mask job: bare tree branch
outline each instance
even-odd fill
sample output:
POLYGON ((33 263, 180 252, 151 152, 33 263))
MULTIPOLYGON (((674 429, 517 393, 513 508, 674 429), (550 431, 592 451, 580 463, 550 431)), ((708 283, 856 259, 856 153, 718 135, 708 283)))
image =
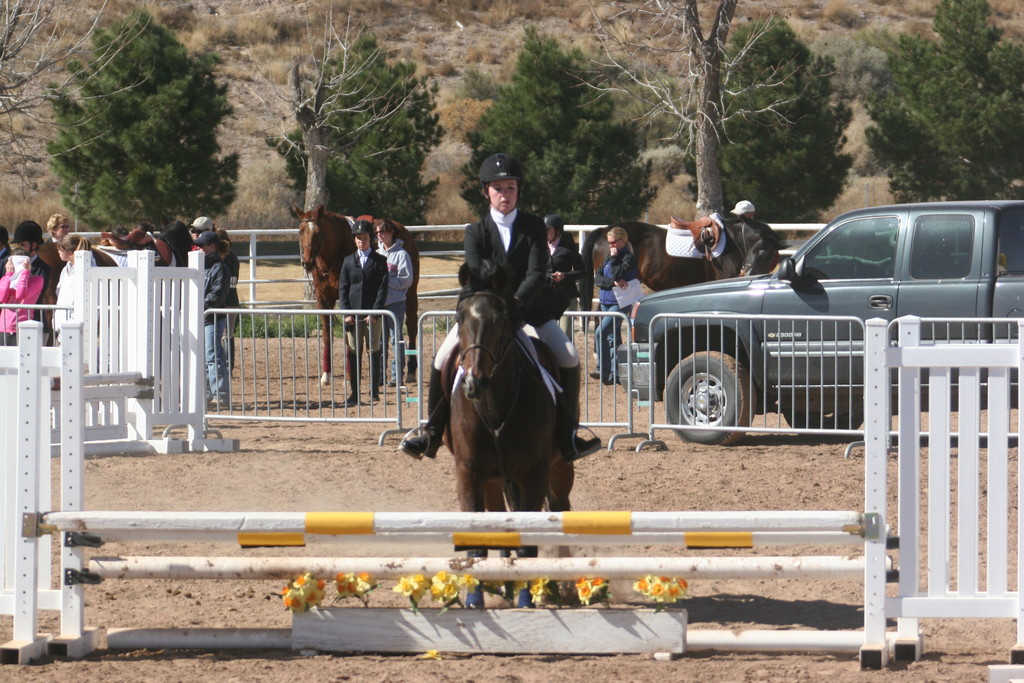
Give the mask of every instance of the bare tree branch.
POLYGON ((617 90, 640 103, 642 121, 650 126, 672 122, 670 133, 664 137, 679 144, 687 155, 695 157, 698 194, 696 203, 698 214, 721 210, 723 201, 719 162, 720 132, 729 118, 769 112, 778 114, 778 107, 790 100, 778 98, 756 111, 738 109, 727 111, 724 97, 727 93, 731 100, 752 88, 775 89, 787 78, 782 69, 760 84, 743 86, 747 90, 729 90, 733 72, 767 29, 768 21, 762 22, 731 60, 727 60, 725 48, 738 0, 720 0, 713 13, 705 12, 711 28, 704 32, 696 0, 644 0, 636 5, 608 13, 602 10, 609 4, 591 2, 591 8, 595 21, 595 36, 603 47, 601 66, 618 73, 621 78, 618 85, 603 84, 597 87, 617 90))
MULTIPOLYGON (((7 170, 23 176, 26 164, 41 161, 45 156, 41 148, 50 125, 48 100, 52 89, 67 88, 75 76, 67 68, 70 61, 87 56, 91 50, 91 42, 107 4, 103 2, 98 11, 85 11, 73 0, 9 0, 0 4, 0 155, 7 170), (78 21, 84 21, 87 28, 83 31, 78 21)), ((100 71, 106 62, 124 43, 113 40, 107 54, 94 55, 94 75, 100 71)))
MULTIPOLYGON (((333 3, 327 9, 326 17, 318 17, 315 23, 323 26, 322 34, 315 34, 308 17, 306 27, 307 51, 293 60, 289 73, 288 92, 281 92, 264 73, 276 97, 285 102, 302 133, 302 150, 287 137, 291 129, 286 120, 281 120, 279 139, 297 153, 301 153, 306 172, 305 209, 313 209, 328 201, 326 179, 328 156, 354 148, 368 132, 386 123, 407 106, 409 94, 393 84, 387 85, 375 81, 371 72, 384 56, 379 47, 368 54, 353 48, 365 31, 364 27, 356 25, 350 12, 344 19, 340 30, 336 25, 333 3), (362 117, 359 125, 353 128, 335 124, 341 114, 356 114, 362 117)), ((376 150, 374 154, 384 154, 399 148, 394 145, 376 150)))

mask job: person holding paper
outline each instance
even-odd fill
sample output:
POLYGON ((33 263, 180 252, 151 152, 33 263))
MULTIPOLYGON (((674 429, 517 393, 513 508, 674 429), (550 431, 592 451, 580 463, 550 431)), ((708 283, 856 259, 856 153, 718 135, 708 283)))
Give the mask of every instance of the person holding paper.
MULTIPOLYGON (((19 245, 11 248, 11 255, 4 264, 4 271, 0 279, 0 303, 9 304, 20 304, 31 306, 37 303, 44 289, 45 283, 44 277, 30 273, 30 256, 19 245)), ((0 310, 0 345, 13 346, 17 344, 17 324, 31 319, 32 309, 26 308, 12 308, 0 310)))
MULTIPOLYGON (((601 268, 595 275, 595 284, 599 289, 600 311, 622 311, 628 316, 633 306, 643 294, 638 277, 638 265, 626 232, 622 227, 613 227, 607 233, 609 253, 601 268)), ((608 385, 616 383, 618 379, 614 352, 621 342, 621 319, 614 316, 602 317, 595 334, 595 342, 598 361, 598 371, 590 375, 608 385)))

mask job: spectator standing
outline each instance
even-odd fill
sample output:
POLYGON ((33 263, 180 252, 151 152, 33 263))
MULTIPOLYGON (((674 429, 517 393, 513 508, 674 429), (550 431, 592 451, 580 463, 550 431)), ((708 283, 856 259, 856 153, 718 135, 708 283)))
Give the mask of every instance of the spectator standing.
POLYGON ((402 333, 405 318, 407 294, 413 280, 413 272, 411 260, 404 248, 404 241, 395 237, 393 227, 386 221, 378 220, 374 222, 379 245, 377 250, 387 259, 388 277, 387 295, 384 308, 394 314, 394 322, 388 317, 384 318, 384 347, 382 353, 382 363, 387 364, 388 352, 398 339, 398 356, 391 360, 391 378, 388 382, 389 387, 402 386, 405 366, 404 355, 405 346, 402 333))
MULTIPOLYGON (((364 310, 384 308, 388 290, 388 262, 386 258, 372 249, 372 223, 365 219, 357 219, 353 227, 356 251, 343 259, 340 275, 340 304, 342 309, 364 310)), ((360 382, 359 359, 363 346, 369 346, 370 365, 369 372, 371 402, 379 400, 378 377, 382 377, 383 367, 381 352, 381 322, 379 316, 368 316, 358 324, 354 315, 348 315, 344 319, 348 349, 348 363, 351 392, 345 403, 346 408, 359 405, 359 390, 360 382)))
POLYGON ((64 324, 71 321, 81 320, 76 314, 81 305, 82 292, 75 288, 74 278, 76 271, 81 268, 82 259, 88 259, 91 265, 95 265, 89 240, 81 235, 66 234, 57 244, 58 254, 65 264, 60 273, 56 289, 56 305, 69 307, 69 310, 55 310, 54 315, 54 327, 55 339, 59 346, 61 330, 64 324))
MULTIPOLYGON (((231 248, 231 240, 226 230, 217 228, 216 232, 220 240, 218 251, 230 277, 226 307, 234 309, 240 308, 240 302, 237 288, 240 270, 240 261, 231 248)), ((228 354, 228 363, 230 371, 234 369, 236 348, 235 347, 235 330, 238 314, 228 314, 226 325, 226 336, 225 343, 228 354)))
MULTIPOLYGON (((49 265, 39 257, 38 249, 43 245, 42 229, 36 221, 27 220, 20 223, 16 226, 12 242, 23 249, 30 259, 29 269, 31 274, 43 278, 43 293, 47 292, 51 276, 51 270, 49 265)), ((42 315, 40 310, 33 310, 30 316, 32 320, 41 321, 43 326, 45 344, 49 344, 52 333, 51 315, 42 315)))
MULTIPOLYGON (((0 281, 0 304, 19 304, 30 306, 37 304, 45 285, 43 277, 31 273, 30 258, 22 247, 14 247, 4 266, 4 271, 0 281)), ((17 344, 17 327, 19 323, 32 319, 32 310, 26 308, 0 309, 0 340, 3 346, 13 346, 17 344)))
MULTIPOLYGON (((614 312, 623 311, 628 315, 632 307, 622 308, 615 294, 615 288, 625 289, 629 281, 637 279, 639 270, 636 258, 631 248, 626 231, 620 227, 614 227, 607 232, 609 254, 593 280, 599 289, 599 300, 600 310, 614 312)), ((598 361, 598 372, 590 374, 594 379, 600 379, 606 385, 614 384, 617 380, 617 369, 615 359, 615 351, 621 343, 621 320, 616 316, 602 317, 595 334, 595 342, 598 361)))
POLYGON ((59 243, 61 239, 70 233, 70 225, 68 217, 63 214, 57 213, 50 216, 47 222, 47 230, 50 236, 50 242, 59 243))
MULTIPOLYGON (((549 214, 543 218, 547 231, 547 239, 550 256, 550 286, 556 301, 556 312, 560 317, 566 311, 579 311, 579 294, 577 282, 583 276, 583 263, 579 250, 571 236, 564 233, 564 221, 558 214, 549 214)), ((572 318, 563 316, 560 322, 562 330, 571 341, 573 337, 573 325, 572 318)))
MULTIPOLYGON (((222 314, 206 316, 204 324, 205 355, 207 368, 208 388, 207 399, 217 405, 229 403, 229 380, 224 349, 222 342, 226 326, 226 317, 222 314)), ((204 296, 204 310, 224 308, 226 304, 230 281, 230 276, 218 252, 219 238, 215 232, 207 231, 200 234, 195 240, 195 244, 204 254, 205 279, 204 296)))
POLYGON ((747 219, 754 219, 756 211, 755 205, 751 202, 747 200, 740 200, 730 212, 737 217, 747 219))

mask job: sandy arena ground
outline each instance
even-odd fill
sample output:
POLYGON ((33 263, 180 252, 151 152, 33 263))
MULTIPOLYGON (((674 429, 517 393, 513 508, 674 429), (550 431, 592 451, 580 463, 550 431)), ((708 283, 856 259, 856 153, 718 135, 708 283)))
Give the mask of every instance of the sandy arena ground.
MULTIPOLYGON (((926 654, 920 662, 895 666, 883 672, 861 671, 855 655, 694 652, 670 663, 643 656, 445 656, 439 661, 417 657, 238 651, 222 652, 147 651, 115 652, 102 649, 80 661, 53 659, 31 666, 0 668, 0 679, 23 682, 216 680, 221 681, 518 681, 586 680, 590 683, 654 680, 707 682, 724 681, 988 681, 987 664, 1005 664, 1016 633, 1010 620, 923 620, 926 654)), ((377 447, 378 426, 235 424, 214 424, 243 445, 238 453, 91 457, 87 465, 87 508, 128 510, 457 510, 451 455, 443 449, 437 461, 416 462, 395 452, 396 439, 377 447)), ((687 445, 672 437, 667 451, 635 453, 626 442, 579 462, 573 505, 579 510, 859 510, 862 506, 863 461, 860 454, 843 459, 844 441, 780 435, 750 437, 739 447, 723 448, 687 445)), ((281 581, 110 580, 87 588, 87 624, 102 627, 289 627, 290 616, 280 602, 281 581)), ((744 581, 693 581, 686 604, 691 628, 858 628, 862 623, 859 582, 757 579, 744 581)), ((281 554, 212 544, 109 544, 93 553, 98 555, 281 554)), ((381 551, 381 547, 328 546, 295 550, 294 555, 446 555, 445 548, 381 551)), ((709 552, 643 547, 617 550, 579 547, 574 554, 664 554, 709 552)), ((387 584, 371 596, 371 606, 403 606, 387 584)), ((625 587, 615 587, 613 605, 638 599, 625 587)), ((794 548, 794 554, 839 554, 835 548, 794 548)), ((0 637, 10 637, 10 617, 0 618, 0 637)), ((41 626, 44 631, 56 630, 56 619, 48 614, 41 626)))

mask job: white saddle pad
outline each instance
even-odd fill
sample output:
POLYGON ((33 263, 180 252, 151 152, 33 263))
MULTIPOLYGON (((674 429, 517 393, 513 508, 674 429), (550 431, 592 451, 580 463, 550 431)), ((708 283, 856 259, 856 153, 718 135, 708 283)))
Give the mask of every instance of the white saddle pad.
MULTIPOLYGON (((704 254, 695 247, 692 234, 689 230, 672 228, 670 224, 666 229, 666 250, 668 254, 675 257, 694 258, 703 258, 704 254)), ((724 250, 726 241, 726 234, 723 229, 719 243, 712 252, 713 257, 721 256, 724 250)))

